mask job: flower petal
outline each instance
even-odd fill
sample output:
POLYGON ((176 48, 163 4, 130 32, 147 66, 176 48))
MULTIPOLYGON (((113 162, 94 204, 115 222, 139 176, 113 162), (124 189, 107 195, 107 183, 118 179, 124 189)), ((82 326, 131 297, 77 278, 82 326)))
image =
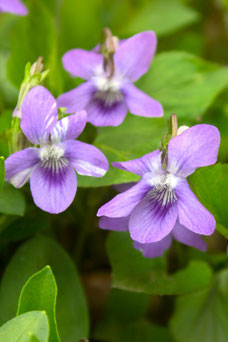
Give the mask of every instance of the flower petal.
POLYGON ((129 215, 135 207, 142 199, 150 189, 150 185, 149 187, 145 182, 141 180, 138 183, 128 190, 115 196, 112 200, 103 205, 97 212, 97 216, 106 216, 116 218, 125 217, 129 215))
POLYGON ((28 139, 34 144, 42 144, 48 142, 49 133, 53 126, 56 124, 58 116, 57 105, 55 99, 47 89, 41 86, 36 86, 29 91, 24 100, 22 106, 22 114, 21 127, 24 133, 28 139))
POLYGON ((58 172, 53 172, 52 169, 43 167, 44 166, 40 165, 33 171, 30 182, 30 186, 33 198, 36 205, 43 210, 51 213, 56 214, 62 212, 68 208, 74 199, 76 193, 77 187, 77 181, 76 174, 72 167, 68 166, 59 169, 58 172))
POLYGON ((146 31, 135 35, 128 39, 122 44, 119 47, 114 55, 114 62, 116 66, 118 71, 126 76, 130 81, 134 82, 144 74, 146 73, 150 65, 152 59, 154 55, 156 48, 157 41, 155 33, 152 31, 146 31))
POLYGON ((86 108, 88 118, 87 120, 93 125, 98 127, 103 126, 117 126, 121 124, 125 118, 125 117, 127 113, 127 107, 125 102, 123 101, 116 102, 111 105, 105 105, 102 100, 94 99, 89 102, 89 103, 86 108))
POLYGON ((96 90, 94 86, 91 82, 85 82, 76 88, 69 91, 60 95, 57 99, 58 108, 59 107, 65 107, 67 113, 74 113, 82 110, 86 108, 87 105, 92 98, 95 91, 96 90))
POLYGON ((161 240, 170 233, 174 226, 176 222, 178 212, 176 202, 170 205, 162 205, 151 196, 149 192, 145 197, 134 209, 130 217, 129 224, 129 229, 131 237, 134 240, 141 243, 149 243, 156 242, 161 240))
POLYGON ((205 235, 210 235, 214 232, 216 224, 215 220, 213 216, 198 200, 191 190, 186 180, 182 180, 177 186, 175 190, 178 200, 178 204, 179 222, 187 228, 193 232, 198 234, 205 235))
POLYGON ((200 124, 191 127, 186 130, 181 134, 177 136, 169 141, 168 150, 168 165, 167 170, 172 173, 185 178, 194 172, 196 168, 211 165, 215 163, 217 159, 218 150, 220 142, 220 134, 217 128, 214 126, 206 124, 200 124))
POLYGON ((88 51, 80 49, 74 49, 65 53, 62 60, 64 68, 73 76, 75 77, 79 77, 83 79, 88 80, 92 77, 96 68, 101 66, 103 62, 103 56, 93 51, 88 51))
POLYGON ((61 141, 72 140, 76 139, 82 132, 84 129, 86 124, 87 114, 85 110, 83 110, 79 112, 68 116, 58 121, 56 125, 52 128, 51 133, 51 140, 55 143, 57 143, 61 141))
POLYGON ((156 150, 152 152, 143 156, 143 157, 133 160, 122 162, 113 162, 112 165, 113 166, 120 169, 137 174, 137 175, 142 176, 146 173, 160 170, 161 168, 161 152, 160 150, 156 150))
POLYGON ((28 148, 23 150, 22 150, 15 153, 11 155, 6 159, 5 164, 5 180, 13 185, 18 188, 22 187, 29 179, 34 168, 39 162, 39 149, 35 148, 28 148))
POLYGON ((133 244, 135 248, 142 252, 143 256, 147 258, 152 258, 162 256, 165 250, 168 250, 170 247, 172 242, 172 238, 171 234, 168 234, 166 237, 161 240, 157 242, 146 244, 144 244, 134 241, 134 244, 133 244))
POLYGON ((177 221, 175 226, 172 232, 172 234, 175 239, 176 240, 184 244, 198 249, 202 251, 206 251, 207 250, 207 246, 202 237, 198 234, 194 233, 188 229, 187 229, 177 221))
POLYGON ((15 14, 24 16, 25 15, 29 12, 28 11, 26 7, 21 1, 17 0, 4 0, 0 1, 0 12, 9 12, 15 14))
POLYGON ((99 220, 99 224, 98 224, 101 229, 111 230, 118 231, 128 231, 128 229, 129 217, 112 218, 104 216, 101 216, 99 220))
POLYGON ((148 117, 159 117, 163 116, 163 108, 161 104, 140 90, 135 86, 131 83, 127 83, 123 88, 123 91, 125 95, 125 100, 127 105, 130 112, 131 113, 139 116, 148 117))
POLYGON ((78 174, 83 175, 96 177, 100 177, 104 176, 107 171, 109 167, 108 161, 104 155, 99 149, 92 145, 78 141, 67 141, 61 144, 65 151, 65 157, 69 160, 70 164, 74 167, 78 174))

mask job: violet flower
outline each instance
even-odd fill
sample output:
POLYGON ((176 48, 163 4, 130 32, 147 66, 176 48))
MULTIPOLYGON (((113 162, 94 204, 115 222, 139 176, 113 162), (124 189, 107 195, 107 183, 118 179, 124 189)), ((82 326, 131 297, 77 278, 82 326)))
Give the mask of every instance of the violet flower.
MULTIPOLYGON (((181 243, 195 248, 202 251, 207 251, 207 245, 199 234, 194 233, 180 224, 177 219, 177 221, 171 233, 170 233, 160 241, 147 244, 143 244, 133 240, 133 246, 140 251, 141 251, 144 257, 149 258, 157 257, 162 256, 164 252, 170 248, 173 239, 174 239, 181 243)), ((103 216, 100 217, 98 225, 102 229, 118 231, 128 231, 129 223, 129 216, 120 218, 112 218, 103 216)), ((117 191, 122 192, 127 190, 132 187, 136 183, 126 183, 113 186, 117 191)))
POLYGON ((14 14, 23 16, 27 14, 28 12, 28 11, 25 5, 19 0, 0 0, 0 12, 7 12, 12 13, 14 14))
POLYGON ((113 166, 136 174, 141 176, 141 180, 135 185, 128 190, 115 196, 113 199, 101 207, 98 211, 98 216, 103 216, 124 219, 128 217, 128 228, 132 239, 142 244, 148 244, 160 241, 166 237, 171 233, 176 237, 176 224, 183 226, 187 229, 194 233, 202 235, 209 235, 213 233, 216 224, 213 216, 197 199, 191 190, 186 179, 190 175, 194 172, 196 168, 211 165, 216 162, 220 140, 220 135, 218 129, 212 125, 200 124, 187 129, 179 135, 171 139, 168 144, 168 157, 166 169, 163 168, 161 158, 162 151, 157 150, 138 159, 124 162, 117 162, 112 164, 113 166))
POLYGON ((81 111, 64 118, 58 121, 58 114, 57 105, 55 100, 48 90, 41 86, 38 86, 31 89, 25 97, 22 106, 22 113, 21 128, 28 140, 39 147, 30 147, 10 155, 5 162, 6 180, 11 183, 17 188, 22 187, 30 178, 30 187, 35 204, 43 210, 52 213, 59 213, 65 210, 72 202, 75 196, 77 187, 77 177, 74 168, 78 174, 96 177, 102 177, 108 169, 108 161, 101 151, 94 146, 75 140, 82 132, 86 124, 86 111, 81 111))
POLYGON ((73 76, 77 76, 87 81, 76 88, 59 96, 57 100, 58 106, 67 108, 68 113, 86 109, 88 117, 87 120, 95 126, 118 126, 123 122, 128 110, 133 114, 146 117, 159 117, 163 115, 163 110, 161 104, 143 92, 132 84, 147 72, 156 49, 156 37, 154 32, 150 31, 146 31, 135 35, 121 43, 113 55, 113 70, 105 69, 103 55, 96 52, 77 49, 69 50, 63 57, 63 64, 65 69, 73 76))

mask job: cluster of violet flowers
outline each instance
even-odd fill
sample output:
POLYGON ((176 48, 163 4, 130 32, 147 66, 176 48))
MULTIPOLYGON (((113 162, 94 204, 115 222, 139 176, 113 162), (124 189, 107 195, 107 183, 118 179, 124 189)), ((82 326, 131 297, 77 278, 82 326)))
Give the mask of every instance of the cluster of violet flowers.
MULTIPOLYGON (((163 109, 161 104, 137 88, 133 83, 147 72, 156 49, 156 37, 153 31, 142 32, 122 41, 112 36, 110 30, 104 29, 105 40, 91 51, 76 49, 68 51, 63 57, 63 66, 72 76, 81 78, 86 81, 74 89, 61 95, 55 100, 48 90, 41 85, 32 87, 23 98, 20 110, 20 127, 31 146, 10 155, 5 162, 6 180, 19 189, 29 180, 31 191, 35 204, 43 210, 52 213, 59 213, 68 208, 74 199, 77 188, 77 174, 95 177, 103 177, 109 168, 107 159, 101 151, 94 146, 75 140, 82 132, 87 121, 96 126, 117 126, 122 123, 128 111, 132 114, 147 117, 159 117, 163 115, 163 109), (64 107, 67 114, 60 117, 58 107, 64 107)), ((176 115, 171 115, 171 134, 161 148, 134 160, 112 163, 112 166, 140 176, 140 182, 119 187, 120 193, 98 210, 100 228, 121 231, 129 231, 135 248, 141 251, 145 257, 154 257, 162 255, 170 246, 173 238, 184 244, 206 251, 207 246, 201 235, 210 235, 214 232, 216 223, 213 216, 198 200, 190 188, 187 179, 196 169, 216 163, 220 141, 220 135, 217 127, 206 124, 199 124, 192 127, 183 126, 178 129, 176 115)), ((26 8, 17 0, 0 0, 0 10, 13 12, 22 15, 27 13, 26 8)))

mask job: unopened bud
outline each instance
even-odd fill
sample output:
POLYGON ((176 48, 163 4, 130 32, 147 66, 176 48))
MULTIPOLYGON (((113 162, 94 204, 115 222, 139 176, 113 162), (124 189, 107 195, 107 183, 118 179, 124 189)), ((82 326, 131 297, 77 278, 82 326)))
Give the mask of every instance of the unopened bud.
POLYGON ((182 126, 181 126, 178 128, 177 135, 179 135, 189 128, 188 126, 184 125, 182 126))
POLYGON ((33 63, 33 65, 31 67, 30 71, 30 75, 32 76, 38 73, 41 73, 43 70, 44 66, 43 61, 43 57, 39 57, 35 63, 33 63))

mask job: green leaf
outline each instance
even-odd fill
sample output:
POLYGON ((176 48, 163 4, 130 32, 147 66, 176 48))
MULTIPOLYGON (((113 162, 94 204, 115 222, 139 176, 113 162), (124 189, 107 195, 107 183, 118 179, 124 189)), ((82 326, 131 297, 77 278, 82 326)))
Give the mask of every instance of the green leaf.
POLYGON ((171 327, 174 338, 175 336, 175 341, 180 342, 200 342, 204 341, 211 342, 224 342, 228 340, 228 327, 227 323, 228 311, 228 271, 226 268, 215 277, 210 287, 201 291, 180 297, 177 300, 175 311, 171 321, 171 327))
POLYGON ((114 184, 126 183, 139 180, 138 176, 134 174, 122 171, 111 166, 111 163, 115 161, 123 161, 141 157, 143 155, 150 152, 159 147, 162 137, 165 132, 165 123, 163 118, 154 119, 137 117, 129 114, 125 120, 124 123, 117 127, 111 127, 101 128, 98 136, 95 141, 95 145, 100 149, 101 149, 108 159, 110 164, 110 169, 104 177, 98 178, 79 176, 79 186, 88 187, 104 186, 114 184))
POLYGON ((59 65, 60 63, 57 58, 58 47, 57 44, 57 35, 54 20, 49 11, 42 1, 32 0, 26 3, 29 11, 29 15, 21 19, 15 26, 12 33, 11 47, 11 53, 8 65, 8 76, 12 83, 19 87, 24 77, 24 69, 27 62, 34 63, 39 56, 43 56, 45 65, 46 67, 51 69, 48 79, 48 84, 51 88, 51 91, 60 92, 61 90, 61 81, 59 73, 59 65))
MULTIPOLYGON (((209 167, 197 169, 189 178, 190 184, 197 197, 202 204, 213 214, 215 218, 217 223, 227 228, 223 233, 228 239, 228 213, 227 209, 228 197, 228 164, 217 164, 209 167)), ((223 231, 221 227, 218 227, 220 232, 223 231)))
POLYGON ((32 311, 34 312, 29 312, 22 315, 18 317, 12 319, 5 324, 0 328, 0 342, 36 342, 34 341, 43 342, 48 342, 49 331, 48 320, 45 312, 37 311, 32 311))
POLYGON ((17 314, 18 315, 31 311, 45 311, 47 315, 49 320, 50 330, 50 334, 49 341, 52 342, 60 341, 57 329, 56 322, 55 312, 57 293, 57 287, 55 279, 50 266, 46 266, 45 268, 31 276, 26 283, 23 288, 20 295, 19 304, 17 314))
POLYGON ((209 62, 203 60, 195 56, 185 52, 165 52, 156 56, 149 71, 138 83, 139 87, 144 91, 162 103, 164 107, 167 117, 172 113, 176 113, 178 117, 187 120, 194 120, 200 115, 204 113, 213 102, 218 94, 228 85, 228 68, 209 62))
POLYGON ((88 335, 88 316, 87 307, 84 294, 81 286, 79 277, 72 262, 69 257, 61 247, 55 241, 40 236, 27 242, 19 248, 8 265, 2 279, 0 291, 0 322, 5 322, 14 316, 17 309, 17 305, 21 289, 29 277, 47 265, 51 266, 55 277, 58 289, 58 298, 56 308, 56 317, 60 339, 65 342, 74 342, 88 335))
POLYGON ((3 186, 5 177, 5 172, 4 161, 4 157, 0 157, 0 190, 3 186))
POLYGON ((146 4, 138 8, 135 5, 135 10, 131 17, 130 21, 125 24, 122 30, 126 34, 134 34, 143 31, 149 30, 153 30, 160 36, 166 35, 172 33, 177 30, 181 28, 191 24, 195 22, 199 19, 199 14, 194 10, 181 3, 181 1, 175 0, 153 0, 144 3, 146 4))
POLYGON ((107 303, 101 320, 96 327, 93 336, 94 339, 99 341, 118 342, 124 342, 128 341, 133 342, 144 341, 144 342, 153 340, 157 342, 164 342, 162 341, 170 342, 171 338, 167 328, 159 327, 146 321, 145 319, 149 306, 151 297, 142 293, 136 293, 112 289, 109 295, 107 303))
POLYGON ((22 215, 24 214, 25 206, 25 201, 23 196, 20 190, 15 189, 12 185, 5 183, 3 187, 0 191, 0 212, 5 214, 12 215, 22 215))
POLYGON ((154 258, 149 259, 142 256, 141 253, 132 246, 133 243, 128 234, 123 232, 114 232, 109 235, 107 243, 107 250, 112 268, 113 286, 120 289, 150 294, 171 295, 188 293, 205 287, 210 284, 212 273, 207 263, 200 261, 196 261, 192 260, 186 267, 172 274, 168 274, 166 262, 164 257, 154 258))

